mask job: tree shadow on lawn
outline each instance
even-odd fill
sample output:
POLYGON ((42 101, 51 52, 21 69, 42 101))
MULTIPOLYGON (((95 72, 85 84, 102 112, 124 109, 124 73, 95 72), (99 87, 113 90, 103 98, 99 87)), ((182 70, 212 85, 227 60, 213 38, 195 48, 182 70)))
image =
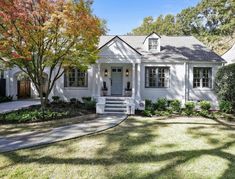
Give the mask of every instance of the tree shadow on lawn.
MULTIPOLYGON (((6 157, 12 161, 12 165, 19 164, 24 164, 37 163, 42 165, 49 164, 58 164, 81 165, 100 165, 109 167, 118 164, 138 164, 155 163, 169 161, 166 165, 158 170, 151 171, 142 175, 138 174, 138 172, 131 171, 130 173, 119 173, 112 175, 112 178, 154 178, 165 175, 166 173, 171 172, 174 177, 182 177, 173 170, 178 166, 184 164, 191 160, 207 155, 218 157, 222 159, 226 159, 229 163, 221 178, 233 178, 235 171, 235 155, 225 151, 234 145, 235 145, 235 140, 225 141, 219 141, 214 133, 204 132, 205 126, 206 124, 199 124, 199 126, 188 128, 185 134, 194 137, 199 137, 207 140, 208 144, 217 147, 206 149, 184 150, 173 151, 157 154, 153 150, 133 153, 133 151, 143 145, 152 145, 152 142, 161 138, 159 131, 167 127, 171 127, 171 122, 164 123, 157 121, 150 122, 142 120, 142 121, 132 118, 125 121, 125 123, 118 127, 100 134, 100 136, 105 136, 104 147, 96 149, 97 157, 85 158, 87 157, 76 157, 60 158, 47 155, 43 156, 35 155, 34 151, 41 150, 48 147, 51 147, 51 145, 39 148, 31 149, 24 156, 18 152, 3 153, 2 155, 6 157), (114 150, 112 145, 118 145, 114 150), (210 142, 214 140, 217 142, 210 142)), ((209 127, 213 127, 220 132, 231 130, 233 133, 232 129, 215 125, 215 126, 208 124, 209 127)), ((67 147, 67 142, 60 142, 52 145, 56 148, 57 147, 58 149, 67 147)), ((168 143, 163 146, 169 149, 174 148, 175 144, 168 143)), ((230 134, 226 137, 234 137, 234 134, 230 134)), ((90 138, 98 136, 90 136, 90 138)), ((11 165, 1 168, 9 167, 11 165)), ((72 141, 76 143, 76 140, 72 141)))

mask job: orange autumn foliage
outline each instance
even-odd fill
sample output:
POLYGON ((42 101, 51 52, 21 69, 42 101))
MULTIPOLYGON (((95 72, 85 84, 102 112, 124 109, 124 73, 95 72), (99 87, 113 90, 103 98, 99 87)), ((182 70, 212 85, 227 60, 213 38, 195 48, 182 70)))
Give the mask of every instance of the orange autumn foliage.
POLYGON ((97 45, 100 37, 104 32, 102 25, 101 20, 93 14, 90 8, 91 4, 90 0, 81 0, 77 1, 67 0, 0 0, 0 59, 2 62, 12 66, 17 66, 28 75, 36 87, 37 91, 41 94, 40 87, 42 84, 42 75, 45 69, 46 68, 50 68, 49 79, 48 96, 55 82, 63 73, 63 66, 72 66, 83 67, 95 62, 98 56, 98 52, 97 45), (51 76, 53 69, 55 72, 55 76, 51 76))

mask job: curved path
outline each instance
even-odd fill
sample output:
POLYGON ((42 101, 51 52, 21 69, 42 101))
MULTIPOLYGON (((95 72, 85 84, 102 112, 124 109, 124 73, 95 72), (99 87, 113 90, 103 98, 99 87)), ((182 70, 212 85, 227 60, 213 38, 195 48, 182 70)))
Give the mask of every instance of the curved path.
POLYGON ((92 134, 103 131, 116 126, 126 119, 128 115, 101 115, 96 118, 96 119, 77 124, 69 125, 55 128, 48 132, 32 132, 22 133, 19 135, 12 136, 8 137, 1 137, 0 135, 0 152, 6 152, 24 148, 25 148, 47 144, 48 144, 60 141, 74 138, 92 134))

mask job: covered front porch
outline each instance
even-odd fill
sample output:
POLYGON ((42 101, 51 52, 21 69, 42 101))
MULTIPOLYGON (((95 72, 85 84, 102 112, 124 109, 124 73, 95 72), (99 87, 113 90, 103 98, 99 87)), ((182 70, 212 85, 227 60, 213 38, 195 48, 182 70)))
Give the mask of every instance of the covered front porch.
POLYGON ((100 45, 100 58, 97 62, 94 68, 94 74, 95 74, 92 93, 94 98, 97 100, 97 104, 96 109, 97 113, 117 113, 134 114, 135 112, 136 106, 141 99, 140 94, 140 72, 141 54, 123 40, 117 36, 114 37, 107 42, 100 45))
POLYGON ((97 113, 119 113, 134 114, 136 107, 136 101, 140 100, 140 63, 110 63, 96 63, 94 70, 95 77, 93 85, 93 97, 97 100, 97 104, 96 109, 97 113))

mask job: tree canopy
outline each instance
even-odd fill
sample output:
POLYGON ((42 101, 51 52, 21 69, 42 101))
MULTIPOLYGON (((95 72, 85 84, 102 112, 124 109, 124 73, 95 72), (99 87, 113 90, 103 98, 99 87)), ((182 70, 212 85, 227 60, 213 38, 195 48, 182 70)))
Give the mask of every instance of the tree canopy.
POLYGON ((233 110, 235 110, 235 73, 235 64, 231 64, 229 65, 228 65, 221 67, 218 71, 216 75, 215 82, 215 91, 217 94, 220 101, 224 100, 227 101, 231 102, 233 106, 233 110))
POLYGON ((82 68, 94 63, 97 58, 98 51, 97 46, 99 38, 104 32, 102 23, 99 18, 92 14, 91 7, 91 1, 80 0, 76 1, 68 0, 58 0, 54 1, 48 0, 0 0, 0 61, 9 66, 16 66, 26 73, 32 81, 41 97, 41 101, 43 101, 42 96, 43 74, 46 68, 49 68, 48 81, 48 87, 46 95, 46 100, 54 85, 56 80, 64 74, 63 67, 70 67, 74 66, 82 68))
POLYGON ((215 0, 211 1, 207 0, 203 0, 195 6, 184 9, 176 15, 167 14, 166 16, 161 15, 155 19, 151 16, 144 18, 143 23, 138 27, 132 30, 131 34, 136 35, 146 35, 154 31, 161 35, 193 35, 197 37, 214 50, 219 53, 222 53, 229 47, 225 46, 229 44, 224 42, 232 41, 229 45, 235 42, 234 38, 235 34, 235 0, 215 0))

